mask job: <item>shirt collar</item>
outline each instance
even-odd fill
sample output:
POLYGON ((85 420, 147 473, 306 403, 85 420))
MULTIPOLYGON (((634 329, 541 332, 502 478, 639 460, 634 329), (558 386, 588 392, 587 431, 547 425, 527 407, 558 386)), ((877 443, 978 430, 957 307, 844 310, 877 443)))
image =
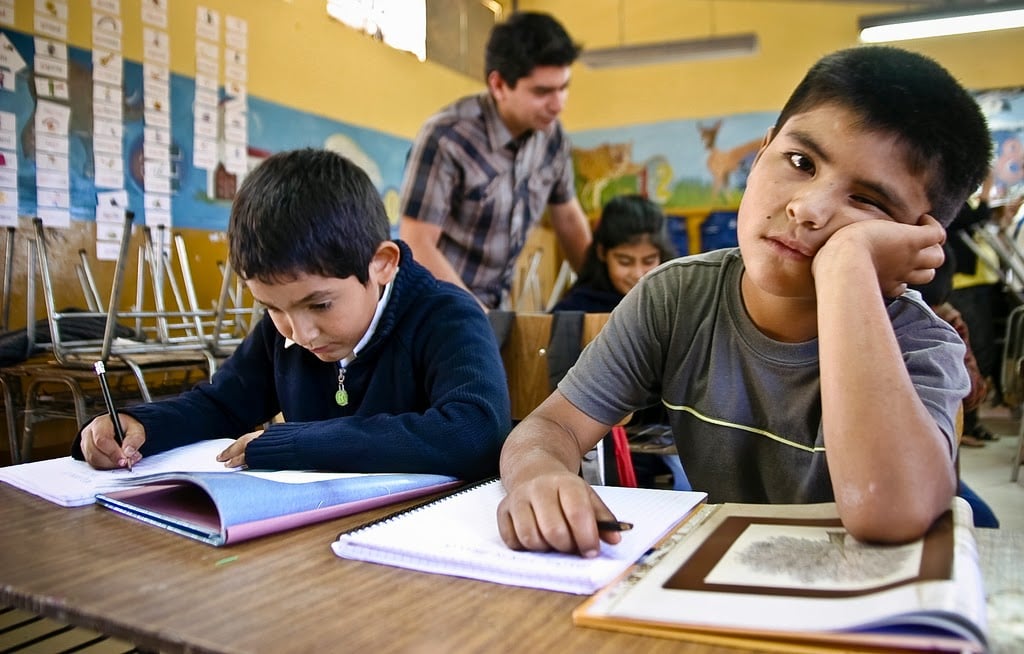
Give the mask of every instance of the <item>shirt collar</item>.
POLYGON ((491 149, 496 151, 502 148, 509 147, 514 151, 523 142, 529 139, 530 132, 515 140, 501 117, 494 98, 488 91, 482 94, 481 104, 491 149))

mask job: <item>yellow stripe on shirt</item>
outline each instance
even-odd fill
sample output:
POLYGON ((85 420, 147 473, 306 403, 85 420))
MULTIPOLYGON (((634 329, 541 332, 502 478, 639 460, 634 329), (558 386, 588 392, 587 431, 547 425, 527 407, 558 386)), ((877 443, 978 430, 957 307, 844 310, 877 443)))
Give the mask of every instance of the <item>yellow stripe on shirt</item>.
POLYGON ((713 418, 702 414, 691 407, 685 406, 674 405, 662 399, 662 404, 670 410, 683 411, 689 413, 699 420, 708 423, 749 432, 764 436, 782 444, 790 446, 811 453, 825 452, 825 447, 809 446, 798 443, 765 430, 713 418))

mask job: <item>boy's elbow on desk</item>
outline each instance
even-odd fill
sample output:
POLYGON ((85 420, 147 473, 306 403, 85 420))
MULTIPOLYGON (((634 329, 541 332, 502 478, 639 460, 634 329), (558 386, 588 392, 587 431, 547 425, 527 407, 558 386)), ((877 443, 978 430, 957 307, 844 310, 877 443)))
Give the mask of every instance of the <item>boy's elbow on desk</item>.
POLYGON ((890 500, 876 502, 844 503, 837 497, 837 503, 841 520, 846 530, 856 539, 863 542, 898 544, 909 542, 921 538, 944 511, 934 511, 924 502, 915 502, 909 503, 890 500))

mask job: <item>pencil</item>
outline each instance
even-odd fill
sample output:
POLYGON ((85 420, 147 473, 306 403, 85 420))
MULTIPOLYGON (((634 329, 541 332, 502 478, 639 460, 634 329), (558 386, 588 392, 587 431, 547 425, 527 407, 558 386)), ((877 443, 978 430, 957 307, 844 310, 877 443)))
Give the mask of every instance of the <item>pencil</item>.
MULTIPOLYGON (((113 399, 106 376, 104 363, 101 361, 94 362, 94 368, 99 380, 101 390, 106 407, 113 424, 115 435, 115 440, 118 446, 123 446, 125 435, 113 399)), ((132 463, 130 458, 126 457, 128 471, 132 471, 132 463)))
POLYGON ((630 531, 633 527, 633 523, 614 520, 597 520, 597 526, 600 531, 618 532, 625 531, 630 531))

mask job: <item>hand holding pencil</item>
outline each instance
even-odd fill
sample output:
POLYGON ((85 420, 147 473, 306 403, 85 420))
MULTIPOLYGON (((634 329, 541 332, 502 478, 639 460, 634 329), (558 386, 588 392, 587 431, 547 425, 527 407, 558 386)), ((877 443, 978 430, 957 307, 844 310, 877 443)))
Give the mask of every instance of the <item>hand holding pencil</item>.
POLYGON ((105 367, 102 361, 96 361, 94 365, 107 411, 110 427, 106 426, 104 416, 98 417, 82 429, 81 438, 82 451, 86 461, 96 468, 113 468, 124 467, 131 471, 133 464, 141 458, 137 450, 144 441, 144 427, 130 416, 120 414, 116 408, 106 375, 105 367))

